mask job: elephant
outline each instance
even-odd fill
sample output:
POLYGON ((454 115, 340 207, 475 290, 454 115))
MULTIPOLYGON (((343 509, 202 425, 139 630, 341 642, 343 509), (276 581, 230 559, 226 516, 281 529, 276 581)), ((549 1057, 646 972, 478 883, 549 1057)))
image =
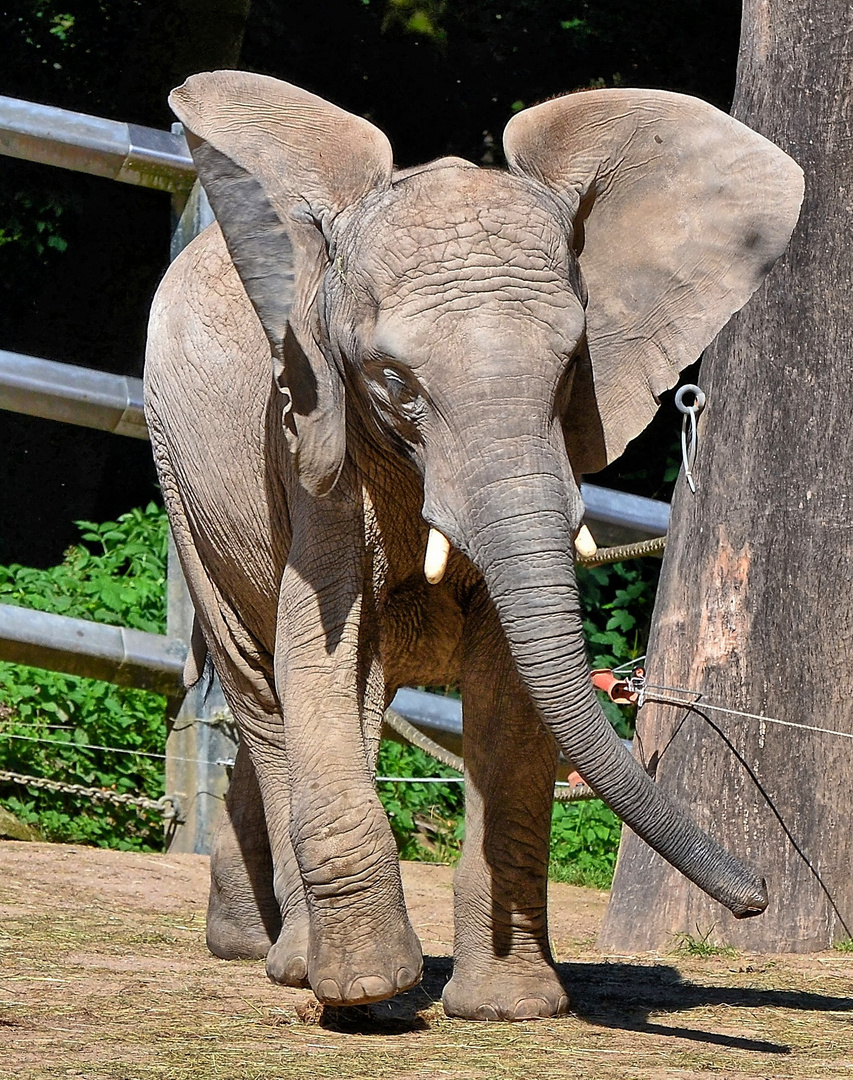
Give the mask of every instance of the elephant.
POLYGON ((771 142, 705 102, 671 92, 617 88, 572 93, 516 113, 503 134, 508 168, 483 168, 455 156, 395 171, 389 140, 373 124, 295 86, 255 73, 220 71, 193 75, 170 96, 217 220, 175 259, 153 300, 146 363, 146 413, 162 491, 197 617, 189 679, 209 654, 241 734, 232 783, 212 856, 207 945, 218 957, 264 957, 272 981, 311 989, 321 1003, 349 1006, 381 1000, 414 986, 422 975, 422 949, 407 917, 395 844, 373 783, 383 712, 399 686, 458 682, 464 699, 466 838, 454 882, 454 969, 442 997, 448 1015, 474 1019, 552 1018, 569 1007, 548 943, 546 889, 553 784, 559 750, 631 830, 738 917, 757 915, 767 904, 765 882, 671 804, 607 723, 591 685, 576 586, 573 542, 584 514, 578 479, 614 460, 653 417, 661 396, 749 298, 785 248, 798 216, 804 185, 799 167, 771 142))

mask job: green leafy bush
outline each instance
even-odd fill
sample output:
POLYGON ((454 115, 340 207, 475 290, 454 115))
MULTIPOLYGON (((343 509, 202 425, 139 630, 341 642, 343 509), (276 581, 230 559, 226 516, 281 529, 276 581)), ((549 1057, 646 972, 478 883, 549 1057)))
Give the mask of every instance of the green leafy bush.
MULTIPOLYGON (((446 783, 381 782, 377 785, 380 799, 387 812, 401 858, 425 861, 454 862, 459 855, 463 833, 464 786, 457 782, 446 783)), ((417 748, 386 740, 381 744, 376 775, 391 777, 441 777, 458 778, 458 773, 442 765, 417 748)))
POLYGON ((660 568, 660 559, 646 558, 592 568, 579 567, 577 574, 584 619, 584 628, 588 642, 592 666, 610 668, 630 662, 645 651, 649 627, 660 568))
POLYGON ((621 821, 600 799, 568 803, 556 802, 553 809, 550 847, 551 851, 549 874, 553 880, 584 886, 606 889, 611 886, 621 833, 621 821))
MULTIPOLYGON (((163 794, 163 760, 83 747, 85 743, 162 754, 165 746, 165 699, 159 695, 93 680, 0 662, 0 769, 156 798, 163 794)), ((165 631, 167 526, 164 512, 153 504, 101 525, 80 521, 83 542, 69 549, 61 565, 43 571, 15 565, 0 568, 0 602, 153 632, 165 631)), ((0 785, 0 798, 5 806, 24 821, 35 826, 46 839, 129 849, 149 850, 162 848, 162 821, 157 813, 110 804, 93 804, 87 797, 39 790, 5 780, 0 785)))
MULTIPOLYGON (((577 575, 590 660, 593 668, 614 668, 630 662, 645 654, 651 617, 660 569, 660 560, 652 557, 593 568, 578 567, 577 575)), ((635 709, 615 705, 599 692, 602 708, 621 737, 632 737, 634 730, 635 709)))

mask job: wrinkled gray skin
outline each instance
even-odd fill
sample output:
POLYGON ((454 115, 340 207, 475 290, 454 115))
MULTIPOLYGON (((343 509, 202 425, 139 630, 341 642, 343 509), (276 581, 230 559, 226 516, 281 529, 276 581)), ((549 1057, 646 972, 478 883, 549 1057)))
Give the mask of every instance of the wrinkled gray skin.
POLYGON ((662 391, 748 297, 788 240, 802 192, 797 168, 777 149, 701 102, 642 90, 575 95, 520 114, 505 138, 512 172, 486 171, 454 159, 394 175, 385 138, 369 124, 287 84, 232 71, 196 76, 172 95, 220 224, 194 242, 170 268, 153 306, 146 380, 149 424, 166 502, 201 629, 243 738, 213 860, 207 941, 219 957, 264 956, 274 981, 310 986, 323 1003, 352 1004, 388 998, 421 978, 422 952, 406 916, 393 837, 372 783, 383 710, 400 685, 461 682, 465 718, 466 841, 455 881, 455 967, 443 1001, 451 1016, 512 1019, 560 1014, 568 1005, 549 950, 546 916, 548 837, 557 744, 612 808, 655 849, 739 916, 759 913, 767 903, 762 881, 671 807, 613 734, 590 687, 574 573, 573 538, 583 512, 576 475, 613 459, 648 420, 662 391), (430 525, 453 544, 442 583, 427 584, 422 566, 430 525), (652 159, 673 136, 677 167, 652 159))

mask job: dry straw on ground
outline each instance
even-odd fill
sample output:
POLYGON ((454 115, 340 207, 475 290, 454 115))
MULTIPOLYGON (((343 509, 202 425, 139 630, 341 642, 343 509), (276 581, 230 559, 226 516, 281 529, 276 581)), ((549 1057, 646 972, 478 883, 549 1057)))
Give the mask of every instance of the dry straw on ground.
POLYGON ((450 870, 410 863, 403 871, 412 916, 428 957, 424 985, 394 1001, 360 1010, 323 1011, 307 992, 285 990, 267 982, 261 963, 228 963, 212 959, 203 945, 207 860, 192 856, 158 856, 12 842, 0 845, 0 1080, 289 1080, 295 1078, 350 1080, 429 1080, 609 1078, 829 1078, 853 1076, 853 955, 838 953, 793 957, 691 956, 682 951, 657 958, 604 958, 595 951, 594 938, 607 896, 566 886, 552 886, 552 935, 575 1012, 566 1019, 515 1024, 478 1024, 446 1020, 437 1001, 450 969, 450 870))

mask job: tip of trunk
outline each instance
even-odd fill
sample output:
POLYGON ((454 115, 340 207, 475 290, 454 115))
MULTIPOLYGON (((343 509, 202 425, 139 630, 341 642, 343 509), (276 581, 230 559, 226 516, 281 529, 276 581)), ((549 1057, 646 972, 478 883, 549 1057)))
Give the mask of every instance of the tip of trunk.
POLYGON ((759 886, 756 888, 754 896, 746 900, 730 906, 731 911, 735 918, 740 919, 750 918, 762 914, 768 905, 768 899, 767 888, 765 879, 761 877, 759 886))

